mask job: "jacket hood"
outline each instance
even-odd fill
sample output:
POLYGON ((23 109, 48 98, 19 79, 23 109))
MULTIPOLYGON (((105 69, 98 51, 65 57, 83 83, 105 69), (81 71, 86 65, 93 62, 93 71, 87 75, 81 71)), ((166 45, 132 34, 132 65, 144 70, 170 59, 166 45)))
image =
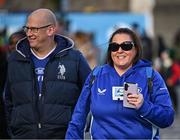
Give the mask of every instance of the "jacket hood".
POLYGON ((152 66, 152 62, 149 61, 144 59, 140 59, 142 60, 139 60, 136 64, 132 66, 132 69, 135 69, 143 67, 151 67, 152 66))
MULTIPOLYGON (((140 70, 146 67, 151 67, 152 65, 152 63, 151 62, 147 60, 142 59, 140 60, 125 72, 125 73, 121 76, 125 78, 128 77, 133 73, 135 73, 140 70)), ((107 63, 104 67, 104 73, 110 73, 108 72, 112 73, 116 73, 115 75, 119 75, 117 73, 115 69, 111 66, 108 64, 107 63)))
MULTIPOLYGON (((74 43, 73 40, 67 37, 60 35, 56 34, 58 35, 55 35, 54 39, 57 44, 56 48, 53 54, 58 54, 65 51, 72 49, 74 47, 74 43)), ((30 57, 31 54, 29 41, 28 41, 27 37, 24 38, 18 41, 17 45, 16 46, 16 51, 20 54, 25 57, 30 57)))
POLYGON ((144 68, 147 67, 151 67, 152 66, 151 62, 147 60, 142 59, 140 60, 125 72, 125 77, 127 77, 131 74, 137 72, 135 71, 139 71, 139 70, 144 68))
POLYGON ((125 72, 125 77, 129 77, 130 74, 135 73, 140 70, 140 72, 143 68, 147 67, 151 67, 152 66, 151 62, 147 60, 142 59, 140 60, 129 69, 125 72))

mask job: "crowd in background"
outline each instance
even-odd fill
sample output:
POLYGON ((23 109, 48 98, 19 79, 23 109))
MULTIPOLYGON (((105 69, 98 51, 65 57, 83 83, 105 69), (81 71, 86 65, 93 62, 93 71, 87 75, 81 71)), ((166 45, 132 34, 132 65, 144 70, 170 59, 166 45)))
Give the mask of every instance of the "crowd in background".
POLYGON ((157 38, 157 46, 154 46, 158 48, 158 54, 155 58, 153 62, 154 62, 154 66, 161 74, 165 80, 170 92, 171 97, 174 105, 174 108, 177 114, 179 114, 180 112, 180 73, 180 55, 179 57, 180 49, 180 28, 175 34, 173 38, 173 44, 172 42, 171 46, 167 46, 165 41, 162 36, 159 35, 157 38))
MULTIPOLYGON (((166 81, 170 91, 172 99, 173 100, 175 109, 177 108, 178 101, 177 94, 179 85, 180 73, 180 65, 179 67, 180 60, 180 56, 177 54, 180 54, 180 29, 175 33, 173 43, 169 46, 168 47, 162 35, 158 35, 153 39, 147 35, 146 31, 143 31, 143 33, 139 33, 139 28, 138 24, 134 23, 133 22, 132 27, 140 36, 142 40, 143 46, 143 57, 153 62, 154 68, 160 72, 166 81), (152 51, 157 50, 157 53, 152 51)), ((94 35, 95 34, 82 31, 79 31, 72 33, 69 32, 68 29, 69 22, 64 21, 63 19, 59 19, 58 22, 58 26, 57 33, 62 35, 66 35, 73 39, 75 42, 75 48, 81 51, 84 55, 89 63, 92 69, 101 62, 99 57, 101 52, 94 42, 94 35)), ((4 65, 4 61, 5 63, 7 57, 11 51, 15 50, 15 45, 19 39, 25 37, 25 33, 21 30, 16 31, 18 32, 12 33, 9 37, 7 34, 7 29, 5 28, 0 30, 0 41, 1 65, 4 65)))
MULTIPOLYGON (((143 45, 143 50, 144 54, 143 57, 149 60, 151 60, 155 69, 160 72, 166 83, 169 89, 170 93, 174 106, 174 108, 177 114, 180 113, 180 54, 180 29, 175 33, 174 38, 174 40, 171 46, 167 46, 167 45, 162 35, 158 35, 155 39, 150 38, 146 33, 145 30, 143 33, 139 34, 141 37, 143 45), (157 52, 153 52, 156 48, 157 52), (156 54, 158 55, 153 55, 156 54)), ((62 20, 63 19, 59 20, 57 33, 58 33, 62 35, 67 35, 74 40, 75 44, 75 49, 77 49, 81 51, 87 60, 92 70, 95 66, 96 66, 100 64, 99 58, 100 54, 101 53, 99 48, 94 43, 94 37, 93 33, 89 33, 81 31, 76 31, 78 32, 72 33, 68 32, 68 25, 62 20)), ((9 36, 7 35, 7 31, 8 30, 4 29, 0 31, 0 79, 0 90, 1 94, 2 95, 6 77, 7 63, 7 59, 10 53, 15 50, 15 45, 19 39, 25 37, 25 33, 21 30, 14 33, 9 36)), ((133 23, 132 28, 138 32, 138 25, 134 24, 133 23)), ((3 97, 1 96, 1 105, 2 103, 3 97)))

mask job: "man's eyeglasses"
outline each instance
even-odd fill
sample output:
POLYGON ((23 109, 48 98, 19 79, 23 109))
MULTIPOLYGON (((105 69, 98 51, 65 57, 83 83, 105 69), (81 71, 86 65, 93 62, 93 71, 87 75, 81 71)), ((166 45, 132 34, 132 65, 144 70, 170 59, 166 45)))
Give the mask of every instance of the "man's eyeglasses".
POLYGON ((124 51, 129 51, 130 50, 135 46, 133 42, 131 41, 126 41, 120 44, 113 42, 109 44, 109 49, 113 52, 114 52, 118 51, 121 46, 121 49, 124 51))
POLYGON ((48 27, 52 25, 53 24, 49 24, 44 26, 38 27, 33 27, 23 26, 24 33, 25 31, 27 33, 29 29, 32 33, 37 33, 39 29, 47 28, 48 27))

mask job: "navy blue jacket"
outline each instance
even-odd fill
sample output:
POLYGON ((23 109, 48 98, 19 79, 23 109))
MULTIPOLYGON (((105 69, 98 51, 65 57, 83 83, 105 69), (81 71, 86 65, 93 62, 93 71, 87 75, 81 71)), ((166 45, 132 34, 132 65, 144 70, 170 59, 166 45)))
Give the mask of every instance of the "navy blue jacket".
POLYGON ((5 102, 8 119, 9 132, 11 133, 11 138, 47 138, 64 138, 67 128, 69 122, 74 109, 74 107, 79 96, 83 85, 87 76, 91 71, 89 66, 87 62, 79 51, 73 49, 74 44, 72 40, 63 36, 55 35, 55 40, 57 44, 55 51, 51 55, 49 61, 46 66, 44 74, 44 79, 42 87, 42 96, 39 97, 38 90, 38 84, 36 76, 34 70, 34 66, 32 61, 30 57, 31 55, 30 47, 27 39, 25 38, 20 41, 17 45, 17 49, 10 57, 8 61, 8 77, 7 84, 5 92, 5 102))

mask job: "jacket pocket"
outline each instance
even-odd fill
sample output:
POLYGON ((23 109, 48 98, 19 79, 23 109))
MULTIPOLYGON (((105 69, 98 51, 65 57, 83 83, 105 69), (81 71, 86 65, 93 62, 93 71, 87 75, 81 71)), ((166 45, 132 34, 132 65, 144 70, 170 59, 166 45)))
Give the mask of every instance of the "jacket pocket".
POLYGON ((13 108, 12 110, 11 117, 10 126, 13 127, 16 125, 18 112, 17 109, 13 108))
POLYGON ((71 118, 72 112, 71 113, 71 108, 70 106, 58 105, 50 104, 52 105, 45 105, 44 111, 43 114, 43 120, 42 118, 43 123, 52 124, 58 125, 62 125, 67 126, 71 118))

